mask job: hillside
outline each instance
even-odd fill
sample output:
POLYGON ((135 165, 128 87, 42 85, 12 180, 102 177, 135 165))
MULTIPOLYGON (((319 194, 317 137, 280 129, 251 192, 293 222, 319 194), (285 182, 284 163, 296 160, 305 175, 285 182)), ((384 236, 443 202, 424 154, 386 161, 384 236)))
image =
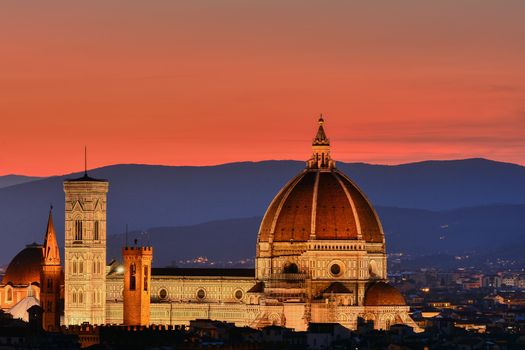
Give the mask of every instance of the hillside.
MULTIPOLYGON (((141 230, 153 227, 178 227, 234 218, 261 216, 277 191, 293 176, 303 169, 305 163, 296 161, 267 161, 254 163, 247 162, 205 167, 182 167, 131 165, 115 165, 89 171, 91 176, 110 179, 110 191, 108 197, 108 234, 123 232, 126 222, 132 230, 141 230)), ((393 166, 337 163, 339 167, 362 188, 376 206, 405 207, 428 210, 450 210, 463 207, 490 205, 501 203, 512 204, 525 203, 525 167, 481 159, 468 159, 455 161, 433 161, 393 166)), ((27 243, 42 240, 50 203, 55 207, 55 221, 57 232, 63 232, 64 195, 62 185, 63 179, 79 175, 78 174, 46 178, 0 189, 0 211, 1 237, 6 238, 0 248, 0 264, 8 260, 27 243)), ((63 240, 63 235, 59 233, 59 245, 63 240)), ((414 220, 408 220, 415 226, 414 220)))
MULTIPOLYGON (((523 254, 520 249, 508 249, 509 243, 514 242, 516 247, 525 245, 525 223, 522 219, 525 215, 525 205, 495 205, 438 212, 422 210, 385 207, 378 207, 378 213, 382 221, 386 236, 388 253, 402 252, 409 255, 472 255, 480 258, 507 251, 508 258, 518 258, 523 254)), ((221 220, 192 226, 152 228, 141 232, 130 232, 127 237, 130 245, 136 237, 141 242, 152 244, 155 250, 155 266, 164 266, 172 264, 181 264, 201 256, 226 265, 230 262, 236 263, 254 257, 258 229, 261 217, 221 220)), ((125 235, 112 235, 108 241, 108 258, 119 259, 121 248, 125 241, 125 235)))
POLYGON ((20 184, 41 179, 40 177, 32 177, 30 176, 16 175, 11 174, 9 175, 0 176, 0 189, 3 188, 20 184))

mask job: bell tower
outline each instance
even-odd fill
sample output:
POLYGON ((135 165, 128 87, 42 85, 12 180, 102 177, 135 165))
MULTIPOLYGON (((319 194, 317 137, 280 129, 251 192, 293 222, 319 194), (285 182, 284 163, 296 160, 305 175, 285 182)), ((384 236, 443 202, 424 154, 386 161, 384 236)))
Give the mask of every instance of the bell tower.
POLYGON ((123 321, 125 325, 149 325, 150 315, 151 264, 152 262, 153 250, 151 246, 137 246, 137 240, 135 240, 135 245, 130 247, 128 246, 124 247, 122 251, 124 263, 124 287, 123 291, 124 307, 124 312, 123 321))
POLYGON ((62 280, 62 270, 59 251, 52 216, 52 206, 49 213, 47 228, 44 243, 42 250, 42 264, 40 278, 40 284, 41 288, 40 297, 41 308, 44 310, 42 323, 43 329, 47 331, 57 331, 60 327, 60 311, 59 307, 60 297, 60 291, 62 280))
POLYGON ((106 287, 106 199, 109 185, 108 181, 92 178, 85 172, 83 177, 64 181, 65 201, 65 260, 64 321, 65 325, 77 325, 86 322, 93 324, 104 324, 106 319, 105 315, 106 287))

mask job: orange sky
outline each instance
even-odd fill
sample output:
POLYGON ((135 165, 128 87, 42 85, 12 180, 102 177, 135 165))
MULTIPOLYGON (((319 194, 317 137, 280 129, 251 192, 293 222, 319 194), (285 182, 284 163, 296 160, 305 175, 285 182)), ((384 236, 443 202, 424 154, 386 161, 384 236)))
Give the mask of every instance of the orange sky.
POLYGON ((333 154, 337 160, 393 164, 418 160, 481 157, 525 164, 525 1, 458 0, 442 1, 328 1, 168 1, 62 1, 7 1, 0 3, 0 175, 14 173, 33 175, 61 174, 80 170, 83 165, 83 146, 88 145, 90 168, 117 163, 197 165, 246 160, 281 159, 306 159, 309 155, 309 143, 314 134, 317 114, 326 114, 326 129, 334 147, 333 154))

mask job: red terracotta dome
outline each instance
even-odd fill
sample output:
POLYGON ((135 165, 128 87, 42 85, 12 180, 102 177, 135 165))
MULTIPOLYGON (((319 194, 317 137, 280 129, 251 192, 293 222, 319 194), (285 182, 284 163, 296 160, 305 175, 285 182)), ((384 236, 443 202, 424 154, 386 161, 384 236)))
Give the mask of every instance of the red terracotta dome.
POLYGON ((384 282, 376 282, 370 286, 367 290, 365 294, 364 303, 365 306, 405 306, 406 302, 404 298, 400 292, 394 287, 384 282))
POLYGON ((360 238, 372 243, 384 243, 384 236, 381 224, 375 211, 366 197, 358 187, 347 177, 335 168, 328 169, 307 169, 295 177, 281 189, 268 208, 260 226, 259 235, 259 242, 269 241, 271 236, 274 242, 306 241, 313 237, 317 240, 354 240, 360 238))
POLYGON ((42 258, 42 246, 37 244, 32 244, 27 246, 14 257, 8 266, 5 274, 2 280, 2 284, 6 284, 10 282, 14 285, 28 285, 35 282, 40 284, 40 273, 42 258))

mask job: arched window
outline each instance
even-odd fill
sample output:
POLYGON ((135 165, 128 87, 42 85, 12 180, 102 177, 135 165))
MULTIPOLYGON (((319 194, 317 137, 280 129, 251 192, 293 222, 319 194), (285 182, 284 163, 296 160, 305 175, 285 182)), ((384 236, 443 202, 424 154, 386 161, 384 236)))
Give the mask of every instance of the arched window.
POLYGON ((148 267, 146 264, 144 267, 144 291, 148 291, 148 267))
POLYGON ((73 291, 72 294, 72 303, 75 304, 77 303, 77 295, 76 291, 73 291))
POLYGON ((12 302, 13 300, 13 290, 10 288, 7 289, 6 301, 8 302, 12 302))
POLYGON ((75 223, 75 233, 74 238, 76 241, 80 241, 82 240, 83 224, 81 220, 76 220, 75 223))
POLYGON ((129 270, 130 276, 130 282, 129 289, 131 290, 135 290, 136 288, 136 266, 133 262, 130 266, 130 272, 129 270))
POLYGON ((83 274, 83 271, 84 263, 81 259, 78 263, 78 270, 79 274, 83 274))
POLYGON ((77 262, 75 259, 72 263, 72 270, 73 274, 76 274, 77 272, 77 262))
POLYGON ((285 273, 289 273, 294 274, 299 272, 298 266, 294 263, 288 263, 290 264, 286 264, 283 271, 285 273))
POLYGON ((94 240, 99 240, 99 221, 95 221, 94 224, 94 240))
POLYGON ((83 303, 83 293, 84 292, 80 291, 78 293, 78 303, 81 304, 83 303))

